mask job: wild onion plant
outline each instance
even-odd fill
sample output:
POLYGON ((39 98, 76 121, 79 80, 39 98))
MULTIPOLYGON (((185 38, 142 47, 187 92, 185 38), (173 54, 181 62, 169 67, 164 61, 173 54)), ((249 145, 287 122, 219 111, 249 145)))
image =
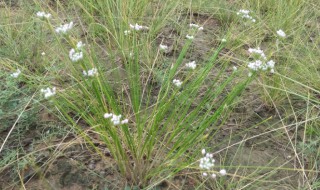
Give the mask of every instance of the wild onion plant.
MULTIPOLYGON (((81 125, 88 127, 100 136, 101 141, 105 143, 116 161, 121 172, 136 184, 145 185, 156 176, 167 177, 183 169, 179 163, 184 162, 188 163, 198 155, 197 149, 200 143, 206 141, 204 137, 206 130, 212 131, 218 129, 214 127, 221 114, 224 113, 246 86, 250 78, 236 84, 232 83, 238 72, 234 72, 224 80, 219 79, 220 75, 225 72, 226 67, 220 70, 216 78, 208 83, 208 76, 217 63, 219 53, 223 47, 223 43, 217 48, 208 61, 202 64, 194 70, 190 71, 183 77, 181 86, 175 86, 173 82, 179 73, 177 69, 182 67, 186 53, 193 40, 186 40, 185 45, 181 51, 172 68, 167 68, 161 81, 157 81, 159 87, 150 85, 152 78, 143 81, 142 69, 138 58, 141 53, 138 48, 134 48, 133 56, 128 58, 124 65, 125 79, 117 79, 121 81, 114 86, 99 63, 94 64, 98 71, 96 75, 83 74, 79 72, 72 75, 78 83, 67 89, 60 91, 53 102, 74 126, 79 128, 79 133, 86 135, 77 121, 82 120, 81 125), (204 87, 208 89, 204 92, 200 89, 204 87), (119 90, 119 84, 120 88, 127 88, 123 91, 119 90), (226 93, 227 87, 230 92, 226 93)), ((92 64, 85 58, 78 63, 85 67, 92 64)), ((84 57, 89 57, 91 55, 85 52, 84 57)), ((141 42, 137 38, 135 46, 141 42)), ((81 66, 71 62, 76 67, 81 66)), ((90 141, 89 135, 86 140, 90 141)))
MULTIPOLYGON (((198 168, 191 164, 199 158, 199 144, 206 142, 208 134, 219 129, 215 124, 219 121, 221 116, 230 110, 230 106, 252 79, 247 77, 241 80, 237 77, 243 73, 239 71, 227 73, 230 67, 226 61, 219 61, 219 54, 228 41, 224 40, 216 47, 212 47, 207 60, 196 65, 195 62, 186 63, 186 55, 193 52, 189 50, 195 37, 204 28, 194 24, 186 25, 184 29, 190 32, 185 38, 180 39, 184 44, 173 64, 160 71, 157 65, 165 60, 163 55, 164 45, 160 46, 151 40, 155 31, 152 27, 128 23, 127 29, 113 25, 109 28, 101 23, 92 23, 106 29, 106 36, 112 36, 118 45, 114 47, 109 47, 107 63, 102 61, 101 56, 105 56, 92 49, 90 43, 94 43, 94 39, 86 38, 88 43, 84 44, 72 34, 73 27, 78 24, 74 21, 54 27, 48 17, 44 19, 48 19, 49 29, 55 36, 55 40, 60 41, 61 46, 69 47, 69 60, 64 60, 74 82, 72 86, 68 86, 64 89, 51 88, 43 89, 45 98, 49 98, 58 109, 86 140, 93 145, 93 140, 87 131, 93 131, 111 152, 112 157, 116 160, 118 168, 125 177, 134 184, 141 185, 155 184, 168 177, 188 167, 198 168), (152 70, 142 64, 145 59, 145 47, 150 47, 148 58, 152 63, 152 70), (209 77, 213 69, 217 69, 214 77, 209 77), (156 77, 158 70, 162 73, 161 77, 156 77), (62 45, 63 40, 68 44, 62 45), (129 53, 123 49, 130 49, 129 53), (117 63, 118 56, 121 61, 117 63), (227 74, 226 78, 220 77, 227 74)), ((223 170, 219 173, 225 175, 227 171, 223 170)))

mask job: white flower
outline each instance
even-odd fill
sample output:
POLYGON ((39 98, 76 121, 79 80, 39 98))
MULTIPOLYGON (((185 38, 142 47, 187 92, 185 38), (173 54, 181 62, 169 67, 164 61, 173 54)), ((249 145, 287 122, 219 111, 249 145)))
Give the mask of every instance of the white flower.
POLYGON ((134 25, 130 24, 129 26, 132 30, 133 29, 137 31, 142 30, 148 30, 149 28, 150 27, 138 25, 137 23, 134 25))
POLYGON ((112 121, 114 125, 118 125, 122 122, 120 120, 122 116, 123 115, 116 115, 114 113, 111 119, 111 123, 112 121))
POLYGON ((199 25, 192 23, 188 25, 192 28, 199 28, 199 25))
POLYGON ((76 62, 82 59, 83 59, 83 53, 80 51, 77 52, 76 50, 72 48, 69 52, 69 59, 70 57, 71 61, 76 62))
POLYGON ((249 62, 248 64, 248 68, 249 68, 254 71, 259 71, 257 70, 262 69, 263 64, 261 60, 257 60, 253 62, 249 62))
POLYGON ((181 87, 182 83, 180 80, 176 79, 174 79, 173 82, 174 85, 178 87, 181 87))
MULTIPOLYGON (((206 177, 208 174, 207 172, 211 170, 214 166, 215 160, 213 158, 213 154, 209 153, 206 153, 206 150, 204 149, 203 148, 201 152, 203 156, 200 160, 199 166, 201 168, 199 169, 206 170, 202 172, 202 175, 206 177)), ((225 169, 221 169, 219 173, 221 174, 219 175, 225 176, 227 173, 225 169)), ((214 173, 212 173, 211 176, 214 180, 215 179, 217 175, 214 173)))
POLYGON ((127 124, 129 120, 127 119, 125 119, 121 121, 121 124, 127 124))
POLYGON ((68 23, 63 25, 61 25, 55 29, 56 33, 60 33, 64 34, 68 32, 68 31, 72 29, 73 25, 73 22, 68 23))
POLYGON ((237 71, 237 67, 235 66, 233 66, 233 70, 234 72, 237 71))
POLYGON ((41 92, 44 93, 44 97, 47 98, 48 98, 56 94, 56 89, 54 86, 51 90, 49 87, 45 89, 41 89, 41 92))
POLYGON ((248 49, 249 53, 258 55, 259 56, 265 60, 267 59, 263 51, 264 50, 259 49, 261 48, 259 47, 256 49, 250 48, 248 49))
POLYGON ((207 153, 204 157, 200 159, 200 162, 199 167, 202 169, 210 170, 214 165, 215 160, 210 156, 211 155, 207 153))
POLYGON ((76 46, 79 51, 83 46, 84 48, 85 44, 81 41, 79 41, 76 46))
POLYGON ((41 55, 44 56, 45 54, 45 52, 42 52, 41 55))
POLYGON ((76 62, 82 59, 83 59, 83 52, 81 51, 82 49, 85 45, 82 41, 78 41, 80 42, 77 42, 76 47, 76 49, 72 48, 69 52, 69 58, 72 60, 70 61, 76 62))
MULTIPOLYGON (((271 59, 272 63, 266 62, 268 63, 265 63, 260 60, 256 60, 255 62, 249 62, 248 64, 248 68, 254 71, 258 71, 259 70, 265 71, 270 70, 271 73, 274 73, 274 63, 271 59)), ((249 77, 253 75, 252 74, 250 71, 249 76, 249 77)))
POLYGON ((210 170, 214 165, 215 160, 213 158, 213 154, 207 153, 206 152, 205 148, 204 150, 203 148, 201 152, 204 157, 200 159, 200 162, 199 167, 202 169, 210 170))
POLYGON ((272 60, 271 60, 266 63, 269 68, 274 68, 275 62, 272 60))
POLYGON ((186 35, 186 38, 191 40, 194 39, 194 36, 190 35, 186 35))
POLYGON ((228 41, 227 40, 223 38, 221 41, 224 43, 228 41))
POLYGON ((159 46, 160 50, 165 50, 163 51, 168 50, 168 46, 160 44, 159 46))
POLYGON ((130 34, 132 32, 129 30, 125 30, 124 33, 126 35, 130 34))
POLYGON ((104 116, 104 118, 109 119, 107 118, 111 118, 113 114, 111 113, 105 113, 104 116))
POLYGON ((257 22, 256 21, 253 17, 249 15, 250 11, 249 10, 245 10, 241 9, 237 12, 237 16, 238 15, 242 18, 250 20, 253 22, 257 22))
POLYGON ((238 13, 236 14, 238 15, 242 14, 243 15, 248 15, 250 11, 248 10, 246 10, 240 9, 238 13))
POLYGON ((219 173, 223 176, 225 176, 227 173, 225 169, 221 169, 219 173))
POLYGON ((190 25, 189 23, 190 28, 195 28, 199 30, 197 31, 203 30, 203 27, 196 24, 191 23, 190 25))
POLYGON ((196 68, 196 64, 195 61, 194 61, 187 63, 186 66, 187 67, 194 70, 196 68))
POLYGON ((92 69, 87 71, 83 71, 83 75, 86 76, 93 76, 98 75, 98 70, 96 68, 92 68, 92 69))
MULTIPOLYGON (((271 73, 274 73, 274 70, 275 62, 272 60, 267 61, 267 59, 263 51, 259 48, 255 49, 249 48, 249 50, 248 51, 253 54, 255 54, 259 56, 259 59, 256 60, 252 62, 249 62, 247 66, 248 66, 248 68, 254 71, 256 71, 260 70, 265 71, 270 70, 271 73), (263 59, 260 59, 261 58, 263 59)), ((249 74, 249 77, 253 76, 252 75, 251 71, 249 74)))
POLYGON ((10 77, 17 78, 21 73, 20 69, 17 69, 17 71, 9 75, 12 76, 10 77))
POLYGON ((126 124, 128 123, 128 119, 125 119, 121 121, 121 119, 122 115, 117 115, 110 113, 105 113, 104 116, 104 118, 108 119, 111 118, 110 120, 115 126, 118 125, 122 124, 126 124))
POLYGON ((36 13, 36 16, 40 18, 44 18, 48 19, 51 18, 51 14, 50 13, 40 12, 40 11, 36 13))
POLYGON ((284 31, 280 29, 280 30, 277 31, 277 33, 280 37, 285 38, 286 36, 285 32, 284 31))

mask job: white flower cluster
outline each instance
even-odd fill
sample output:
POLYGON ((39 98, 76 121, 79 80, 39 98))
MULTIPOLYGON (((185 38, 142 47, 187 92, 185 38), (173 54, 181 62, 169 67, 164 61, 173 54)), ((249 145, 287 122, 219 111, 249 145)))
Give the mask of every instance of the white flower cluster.
MULTIPOLYGON (((260 48, 254 49, 249 48, 249 53, 254 54, 259 56, 258 59, 253 62, 249 62, 248 64, 248 68, 254 71, 258 71, 261 70, 263 71, 270 70, 271 73, 274 73, 274 70, 275 62, 272 60, 267 61, 267 59, 264 53, 260 48)), ((253 73, 249 73, 249 76, 253 75, 251 74, 253 73)))
POLYGON ((195 61, 191 61, 193 62, 186 63, 186 67, 187 67, 194 70, 196 68, 196 64, 195 61))
POLYGON ((214 165, 215 160, 213 158, 213 154, 207 153, 206 153, 205 149, 201 149, 203 150, 201 151, 204 157, 200 159, 200 162, 199 167, 202 169, 210 170, 214 165))
POLYGON ((73 22, 68 23, 63 25, 61 25, 55 29, 56 33, 60 33, 64 34, 68 32, 68 31, 72 29, 73 25, 73 22))
POLYGON ((130 24, 129 27, 134 30, 138 31, 143 30, 148 30, 149 28, 150 27, 138 25, 137 23, 134 25, 130 24))
POLYGON ((17 69, 17 71, 9 75, 12 76, 10 77, 17 78, 21 73, 20 69, 17 69))
POLYGON ((167 49, 168 51, 168 46, 166 45, 160 44, 159 46, 160 50, 166 51, 167 49))
POLYGON ((266 60, 267 59, 263 51, 263 50, 260 49, 260 47, 256 48, 258 49, 250 48, 248 49, 249 53, 257 55, 263 59, 266 60))
POLYGON ((280 37, 285 38, 286 36, 285 32, 284 31, 280 29, 280 30, 277 31, 277 33, 280 37))
MULTIPOLYGON (((138 31, 143 30, 147 30, 150 28, 146 26, 142 26, 136 23, 135 25, 131 24, 129 24, 130 29, 138 31)), ((129 35, 131 32, 131 30, 125 30, 124 33, 124 35, 129 35)))
POLYGON ((128 123, 128 119, 125 119, 121 121, 121 119, 122 115, 117 115, 110 113, 105 113, 104 116, 104 118, 109 119, 107 118, 111 118, 110 121, 115 125, 126 124, 128 123))
POLYGON ((83 71, 83 75, 86 76, 90 76, 88 77, 98 75, 98 71, 97 68, 92 68, 92 69, 87 71, 83 71))
POLYGON ((52 15, 50 13, 40 12, 40 11, 36 13, 36 16, 40 18, 44 18, 48 19, 51 18, 52 15))
POLYGON ((253 17, 249 15, 250 11, 249 10, 245 10, 241 9, 237 12, 237 15, 241 16, 241 18, 243 18, 253 21, 251 22, 256 22, 256 21, 253 17))
POLYGON ((191 27, 189 28, 194 28, 198 30, 199 31, 205 29, 203 27, 193 23, 192 23, 188 25, 191 27))
POLYGON ((178 87, 181 87, 182 83, 179 79, 174 79, 173 82, 174 85, 178 87))
MULTIPOLYGON (((201 149, 203 150, 201 151, 203 156, 200 160, 200 164, 199 165, 200 169, 207 170, 211 170, 214 166, 215 160, 213 158, 213 154, 209 153, 208 152, 207 154, 205 149, 201 149)), ((220 175, 225 176, 227 173, 225 169, 222 169, 219 171, 220 175)), ((208 177, 208 173, 207 172, 203 172, 202 175, 206 177, 207 175, 208 177)), ((216 174, 214 173, 212 173, 211 176, 212 178, 216 178, 216 174)))
POLYGON ((76 52, 76 50, 72 48, 69 52, 69 59, 70 57, 71 61, 76 62, 82 59, 83 59, 83 53, 82 51, 76 52))
POLYGON ((193 40, 194 38, 194 36, 190 35, 186 35, 186 38, 190 40, 193 40))
POLYGON ((84 58, 83 57, 82 46, 83 48, 85 44, 84 44, 80 41, 79 41, 76 46, 76 49, 72 48, 69 52, 69 58, 70 58, 72 62, 76 62, 84 58))
POLYGON ((51 90, 49 87, 45 89, 41 89, 41 92, 44 93, 44 97, 47 98, 48 98, 56 94, 56 89, 54 86, 51 90))
POLYGON ((272 73, 274 73, 274 68, 275 62, 272 60, 269 61, 265 63, 260 60, 257 60, 253 62, 249 62, 248 65, 248 66, 251 70, 256 71, 260 70, 265 71, 269 69, 270 69, 271 74, 272 73))

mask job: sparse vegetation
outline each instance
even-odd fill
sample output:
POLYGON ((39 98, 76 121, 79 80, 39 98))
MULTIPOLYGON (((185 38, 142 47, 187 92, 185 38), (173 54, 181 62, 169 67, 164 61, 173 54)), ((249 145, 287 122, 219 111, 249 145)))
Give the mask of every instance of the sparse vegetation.
POLYGON ((316 0, 240 0, 236 1, 214 0, 170 0, 158 1, 136 0, 76 0, 72 1, 54 0, 32 0, 20 1, 6 0, 0 4, 0 109, 0 175, 0 189, 7 189, 316 189, 320 188, 319 172, 320 146, 319 110, 320 106, 320 65, 319 61, 320 39, 320 3, 316 0))

